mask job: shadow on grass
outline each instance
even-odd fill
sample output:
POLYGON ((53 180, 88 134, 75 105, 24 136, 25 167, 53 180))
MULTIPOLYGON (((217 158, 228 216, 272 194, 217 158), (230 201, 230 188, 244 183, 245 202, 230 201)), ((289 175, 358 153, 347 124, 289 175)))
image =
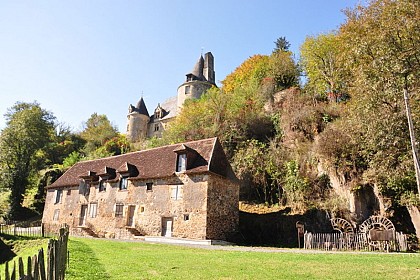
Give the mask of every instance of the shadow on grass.
POLYGON ((18 236, 6 234, 0 234, 0 264, 4 263, 13 259, 19 252, 22 248, 24 248, 32 243, 36 240, 42 239, 41 237, 27 236, 18 236))
POLYGON ((105 279, 109 279, 110 277, 106 272, 104 266, 98 260, 93 250, 88 246, 84 243, 80 241, 70 239, 68 244, 69 252, 69 266, 66 272, 66 279, 89 279, 89 280, 93 279, 98 280, 105 279))
POLYGON ((14 258, 16 255, 11 249, 9 246, 4 243, 2 239, 0 239, 0 264, 5 263, 5 262, 10 260, 14 258))

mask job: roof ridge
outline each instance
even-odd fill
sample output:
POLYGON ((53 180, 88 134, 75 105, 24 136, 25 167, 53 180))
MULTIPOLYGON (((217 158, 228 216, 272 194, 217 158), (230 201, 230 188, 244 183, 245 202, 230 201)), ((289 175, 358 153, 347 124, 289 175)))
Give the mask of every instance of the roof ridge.
POLYGON ((106 159, 122 157, 127 155, 145 152, 163 148, 167 147, 183 145, 190 143, 199 142, 203 142, 208 141, 212 139, 217 139, 217 137, 210 137, 212 138, 207 138, 198 140, 194 140, 186 142, 183 142, 172 144, 156 147, 143 150, 135 151, 123 154, 110 156, 105 157, 101 158, 85 160, 78 162, 79 163, 84 162, 82 163, 95 161, 102 160, 106 160, 106 159))

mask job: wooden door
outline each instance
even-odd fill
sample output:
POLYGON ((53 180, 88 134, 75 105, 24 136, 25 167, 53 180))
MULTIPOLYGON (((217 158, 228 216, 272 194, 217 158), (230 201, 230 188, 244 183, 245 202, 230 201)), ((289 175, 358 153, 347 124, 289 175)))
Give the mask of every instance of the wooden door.
POLYGON ((173 219, 174 218, 162 218, 162 236, 169 237, 173 236, 172 235, 173 219))
POLYGON ((86 225, 86 221, 88 210, 87 212, 88 208, 88 205, 82 205, 81 208, 81 210, 79 218, 79 226, 84 226, 86 225))
POLYGON ((129 227, 133 227, 135 226, 134 221, 135 210, 135 206, 134 205, 130 205, 128 209, 127 226, 129 227))

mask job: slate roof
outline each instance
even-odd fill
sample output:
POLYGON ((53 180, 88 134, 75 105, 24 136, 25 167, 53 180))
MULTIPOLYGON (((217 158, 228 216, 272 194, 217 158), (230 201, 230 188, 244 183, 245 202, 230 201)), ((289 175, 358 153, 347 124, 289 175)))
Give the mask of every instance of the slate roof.
MULTIPOLYGON (((177 96, 174 96, 169 98, 162 103, 160 105, 163 110, 164 108, 165 114, 158 120, 164 120, 175 117, 177 114, 177 96)), ((155 118, 154 115, 151 115, 150 118, 150 122, 154 122, 155 118)))
POLYGON ((134 111, 144 115, 149 116, 149 114, 143 99, 143 97, 141 97, 141 98, 137 103, 135 107, 134 106, 130 104, 130 108, 129 111, 132 112, 134 111))
POLYGON ((214 173, 232 180, 238 180, 233 172, 220 143, 217 138, 211 138, 172 145, 110 157, 94 160, 84 161, 77 163, 69 169, 59 178, 47 188, 54 188, 79 185, 80 178, 88 176, 86 175, 98 176, 105 173, 109 173, 110 170, 114 170, 118 173, 124 171, 130 172, 130 179, 147 179, 166 178, 176 176, 175 172, 176 168, 177 152, 187 146, 189 150, 194 150, 197 155, 192 162, 188 163, 188 169, 184 172, 187 174, 193 174, 207 172, 214 173))
POLYGON ((203 74, 204 60, 201 54, 200 57, 196 63, 191 73, 188 73, 194 75, 197 79, 202 80, 203 80, 203 74))

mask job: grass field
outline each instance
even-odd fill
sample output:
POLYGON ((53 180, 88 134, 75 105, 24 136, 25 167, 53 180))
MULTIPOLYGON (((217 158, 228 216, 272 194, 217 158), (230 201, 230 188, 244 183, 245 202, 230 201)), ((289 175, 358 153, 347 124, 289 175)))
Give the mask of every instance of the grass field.
MULTIPOLYGON (((12 259, 9 264, 11 269, 12 265, 13 267, 13 262, 18 262, 18 258, 20 257, 24 260, 25 266, 27 261, 28 256, 32 256, 38 253, 38 251, 41 247, 44 248, 44 252, 46 252, 48 242, 48 238, 30 237, 21 236, 3 235, 2 239, 4 240, 7 245, 13 247, 13 251, 17 256, 12 259)), ((5 264, 0 264, 0 275, 1 279, 4 279, 4 274, 5 264)), ((0 252, 1 254, 5 252, 0 252)))
POLYGON ((70 257, 70 265, 68 269, 66 279, 93 279, 97 280, 104 279, 420 279, 420 254, 352 253, 328 253, 254 252, 215 250, 192 248, 181 246, 118 241, 99 239, 93 239, 71 238, 69 243, 70 257))

